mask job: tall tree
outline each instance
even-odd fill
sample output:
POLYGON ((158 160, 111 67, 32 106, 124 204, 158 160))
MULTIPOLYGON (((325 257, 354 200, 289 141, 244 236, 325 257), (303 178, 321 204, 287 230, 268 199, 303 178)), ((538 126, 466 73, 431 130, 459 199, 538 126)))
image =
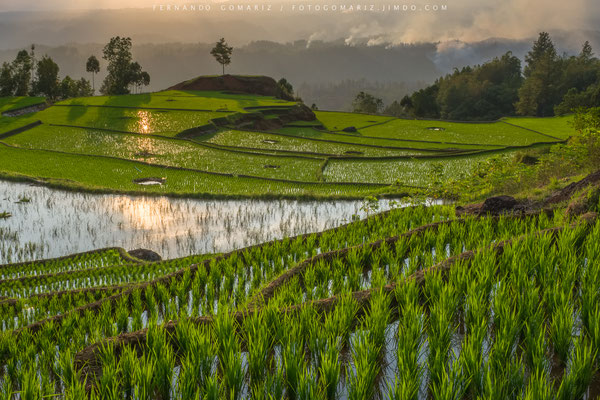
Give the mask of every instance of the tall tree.
POLYGON ((231 64, 231 56, 233 51, 233 47, 229 46, 228 45, 224 38, 221 38, 216 44, 214 48, 212 49, 210 53, 222 67, 222 73, 224 76, 225 66, 231 64))
POLYGON ((101 90, 102 93, 111 95, 126 94, 130 92, 128 88, 132 81, 131 67, 132 61, 132 56, 131 52, 132 44, 131 38, 127 37, 122 37, 117 36, 110 39, 109 43, 103 48, 103 57, 108 63, 107 69, 108 73, 103 83, 101 90))
POLYGON ((0 71, 0 97, 5 97, 12 96, 14 92, 15 88, 15 84, 13 77, 13 68, 11 64, 4 62, 0 71))
POLYGON ((86 71, 92 74, 92 89, 95 93, 95 74, 96 74, 100 71, 100 67, 99 60, 93 55, 92 55, 87 59, 86 66, 86 71))
POLYGON ((20 50, 13 62, 13 76, 15 88, 14 96, 27 96, 31 89, 31 78, 32 62, 30 54, 25 50, 20 50))
POLYGON ((30 49, 30 54, 32 66, 31 71, 31 81, 34 82, 34 75, 36 67, 35 50, 35 44, 31 44, 30 49))
POLYGON ((286 80, 285 78, 281 78, 277 83, 277 93, 276 97, 283 99, 289 100, 293 100, 294 93, 294 89, 291 83, 286 80))
POLYGON ((60 90, 58 77, 59 67, 50 57, 46 55, 38 62, 36 72, 36 79, 34 85, 34 92, 41 94, 48 98, 50 101, 56 99, 59 95, 60 90))
POLYGON ((531 51, 529 51, 525 58, 527 64, 524 70, 525 81, 519 91, 519 100, 515 106, 518 113, 522 115, 549 116, 553 115, 554 110, 554 106, 560 102, 560 85, 561 61, 558 57, 554 45, 547 32, 541 32, 538 38, 534 43, 531 51))

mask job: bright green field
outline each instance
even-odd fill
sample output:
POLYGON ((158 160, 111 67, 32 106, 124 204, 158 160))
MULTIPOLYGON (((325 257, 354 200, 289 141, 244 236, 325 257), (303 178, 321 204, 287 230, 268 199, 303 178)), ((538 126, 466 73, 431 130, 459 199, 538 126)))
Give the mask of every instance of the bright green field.
POLYGON ((94 128, 118 130, 139 133, 151 133, 169 136, 173 136, 186 129, 208 124, 212 119, 228 115, 227 113, 217 112, 199 112, 164 110, 152 110, 119 108, 85 107, 76 106, 70 107, 60 107, 49 108, 36 114, 37 118, 48 124, 70 125, 94 128))
POLYGON ((508 118, 504 118, 503 121, 530 129, 562 139, 566 139, 576 133, 572 125, 573 119, 573 115, 569 115, 563 116, 542 118, 528 117, 508 118))
POLYGON ((303 138, 310 138, 360 145, 370 145, 381 146, 404 149, 432 149, 430 150, 445 149, 478 150, 487 149, 495 149, 503 147, 502 144, 498 146, 477 144, 476 145, 466 144, 455 144, 439 143, 424 141, 414 141, 382 137, 364 137, 358 134, 344 134, 332 133, 307 127, 283 127, 275 132, 296 136, 303 138))
POLYGON ((249 153, 239 153, 201 146, 188 141, 131 134, 120 134, 80 128, 54 127, 43 125, 3 140, 7 143, 29 149, 46 149, 73 153, 108 156, 147 162, 147 163, 195 169, 205 171, 281 179, 307 181, 316 181, 319 167, 323 160, 306 158, 265 156, 249 153), (278 166, 278 168, 266 168, 265 165, 278 166))
POLYGON ((439 178, 443 180, 459 178, 463 174, 476 166, 478 162, 490 156, 486 154, 463 157, 456 157, 433 160, 402 160, 386 161, 360 160, 352 161, 331 159, 324 171, 325 181, 348 182, 379 182, 392 184, 398 180, 403 185, 426 187, 434 181, 434 169, 436 165, 442 169, 439 178))
MULTIPOLYGON (((526 146, 554 140, 533 130, 563 138, 570 135, 569 117, 540 119, 536 118, 515 118, 493 123, 460 123, 413 120, 363 114, 317 111, 317 121, 304 121, 267 132, 227 128, 197 136, 192 141, 173 138, 184 130, 209 124, 214 119, 237 113, 262 113, 264 119, 277 118, 280 106, 288 107, 296 103, 265 96, 207 91, 163 91, 158 93, 117 96, 100 96, 70 99, 41 111, 18 117, 0 117, 0 134, 39 120, 42 126, 4 138, 3 142, 21 149, 5 149, 0 172, 52 178, 67 186, 83 186, 92 189, 153 192, 182 195, 316 196, 361 196, 366 193, 399 192, 399 188, 367 186, 329 186, 323 183, 338 182, 392 184, 398 180, 403 184, 424 187, 432 184, 432 170, 442 168, 438 179, 449 179, 468 172, 477 162, 496 153, 468 154, 484 150, 502 150, 507 146, 526 146), (163 186, 142 186, 132 183, 133 179, 146 176, 171 176, 163 186), (356 134, 340 131, 349 125, 360 129, 356 134), (185 168, 193 171, 164 170, 164 166, 185 168), (208 173, 232 174, 236 177, 216 176, 208 173), (289 181, 279 185, 266 179, 289 181), (306 187, 290 181, 311 182, 306 187), (322 123, 328 130, 314 129, 322 123), (238 175, 253 176, 245 180, 238 175)), ((4 110, 39 103, 42 98, 2 98, 0 108, 4 110)))
POLYGON ((46 102, 43 97, 0 97, 0 112, 3 112, 30 106, 46 102))
MULTIPOLYGON (((329 112, 318 112, 317 116, 329 130, 339 130, 349 126, 355 126, 358 130, 357 135, 381 138, 429 141, 433 142, 490 145, 506 146, 511 145, 529 145, 535 143, 557 140, 532 131, 501 122, 483 123, 464 123, 429 120, 415 120, 379 117, 361 114, 329 112), (442 128, 436 131, 435 128, 442 128)), ((566 123, 558 118, 551 118, 541 124, 547 124, 546 129, 539 131, 548 134, 564 128, 549 128, 556 122, 557 127, 561 127, 566 123)), ((532 129, 529 125, 524 127, 532 129)))
POLYGON ((411 120, 396 119, 387 123, 359 130, 362 135, 390 138, 446 142, 497 145, 530 145, 534 143, 556 141, 550 138, 531 131, 500 122, 488 123, 457 123, 437 121, 411 120), (445 129, 440 131, 432 130, 427 128, 440 128, 445 129))
POLYGON ((227 130, 218 133, 207 139, 207 142, 219 145, 243 147, 262 149, 270 151, 275 150, 279 150, 314 153, 334 155, 357 155, 350 152, 359 152, 366 156, 398 156, 432 154, 413 150, 398 150, 382 148, 376 148, 358 145, 307 140, 301 138, 289 137, 265 133, 234 130, 227 130))
POLYGON ((0 134, 19 128, 35 121, 36 121, 36 118, 32 118, 30 114, 17 117, 0 117, 0 134))
POLYGON ((364 114, 337 112, 323 111, 315 111, 318 120, 322 122, 327 129, 333 131, 338 131, 352 126, 358 129, 375 124, 393 120, 395 117, 383 116, 377 116, 364 114))
POLYGON ((99 96, 83 98, 70 99, 57 104, 84 105, 97 105, 135 107, 143 108, 146 107, 176 109, 209 110, 214 111, 218 110, 241 111, 246 107, 268 106, 275 105, 293 105, 296 103, 265 96, 226 94, 215 91, 164 91, 150 94, 145 94, 114 96, 99 96))
POLYGON ((48 180, 53 184, 74 189, 86 189, 90 190, 163 194, 194 197, 215 196, 268 196, 277 197, 281 196, 300 197, 361 197, 374 192, 374 188, 369 186, 309 184, 300 184, 281 182, 274 182, 261 179, 221 176, 198 172, 177 170, 145 165, 137 162, 71 154, 62 154, 46 151, 28 150, 8 147, 0 144, 1 173, 12 176, 25 176, 48 180), (133 183, 133 179, 147 177, 166 177, 166 183, 161 186, 144 186, 133 183))

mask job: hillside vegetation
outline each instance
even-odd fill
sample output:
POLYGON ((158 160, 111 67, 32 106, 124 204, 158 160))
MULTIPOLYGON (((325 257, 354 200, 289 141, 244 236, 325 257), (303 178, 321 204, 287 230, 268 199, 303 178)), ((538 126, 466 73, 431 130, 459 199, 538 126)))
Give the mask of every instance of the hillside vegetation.
POLYGON ((6 178, 35 180, 59 187, 83 190, 203 197, 220 196, 364 198, 368 194, 398 196, 423 192, 438 186, 437 182, 468 175, 479 162, 494 155, 561 142, 576 131, 567 124, 572 117, 557 119, 517 119, 478 124, 420 120, 410 120, 364 114, 318 111, 314 113, 301 103, 237 91, 212 91, 168 90, 154 93, 75 98, 57 102, 50 106, 12 112, 16 108, 41 103, 44 99, 4 98, 0 126, 1 174, 6 178))

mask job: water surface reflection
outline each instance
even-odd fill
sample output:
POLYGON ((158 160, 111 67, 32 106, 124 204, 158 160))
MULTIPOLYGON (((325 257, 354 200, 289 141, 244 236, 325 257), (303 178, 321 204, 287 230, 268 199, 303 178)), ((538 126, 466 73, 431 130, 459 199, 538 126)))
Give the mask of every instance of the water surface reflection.
MULTIPOLYGON (((0 219, 0 264, 5 263, 60 256, 105 247, 118 246, 130 249, 142 247, 158 251, 165 259, 210 252, 222 252, 278 238, 327 229, 346 222, 354 214, 365 215, 360 210, 362 201, 337 201, 333 202, 311 201, 213 200, 177 199, 162 197, 135 197, 120 195, 96 195, 67 192, 26 184, 0 181, 0 212, 6 211, 12 214, 12 218, 0 219)), ((381 210, 389 209, 388 200, 380 200, 381 210)))

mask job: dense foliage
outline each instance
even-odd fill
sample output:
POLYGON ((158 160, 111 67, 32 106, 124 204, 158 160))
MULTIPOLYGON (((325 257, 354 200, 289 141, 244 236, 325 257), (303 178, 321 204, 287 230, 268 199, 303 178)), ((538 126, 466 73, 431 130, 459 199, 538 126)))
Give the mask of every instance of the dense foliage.
POLYGON ((594 55, 589 42, 585 42, 580 53, 575 56, 559 55, 548 33, 542 31, 525 58, 525 66, 521 72, 521 61, 509 52, 484 64, 455 70, 452 74, 439 78, 435 83, 404 98, 400 103, 405 113, 416 117, 458 120, 494 120, 502 117, 516 114, 542 117, 569 113, 579 106, 591 107, 600 105, 600 61, 594 55))
POLYGON ((0 96, 4 97, 13 96, 43 96, 51 101, 73 97, 89 96, 93 94, 89 81, 83 78, 76 80, 67 75, 61 81, 59 77, 59 67, 52 58, 46 55, 42 57, 39 61, 36 61, 32 46, 31 54, 24 50, 19 51, 15 59, 12 63, 4 62, 0 71, 0 96))
POLYGON ((110 39, 109 43, 103 48, 103 58, 108 62, 107 71, 108 73, 103 82, 100 92, 109 95, 116 95, 127 94, 131 92, 130 86, 136 89, 142 86, 147 86, 150 82, 150 75, 145 71, 143 71, 139 63, 134 61, 131 53, 132 41, 130 37, 122 37, 117 36, 110 39))
POLYGON ((452 179, 445 182, 440 194, 444 196, 454 196, 469 199, 484 197, 494 194, 517 194, 529 196, 533 195, 545 188, 549 190, 556 189, 560 182, 568 181, 573 178, 595 171, 600 163, 600 107, 588 109, 578 109, 571 124, 578 134, 572 137, 565 143, 554 145, 548 148, 533 149, 489 158, 478 163, 469 174, 458 179, 452 179))

